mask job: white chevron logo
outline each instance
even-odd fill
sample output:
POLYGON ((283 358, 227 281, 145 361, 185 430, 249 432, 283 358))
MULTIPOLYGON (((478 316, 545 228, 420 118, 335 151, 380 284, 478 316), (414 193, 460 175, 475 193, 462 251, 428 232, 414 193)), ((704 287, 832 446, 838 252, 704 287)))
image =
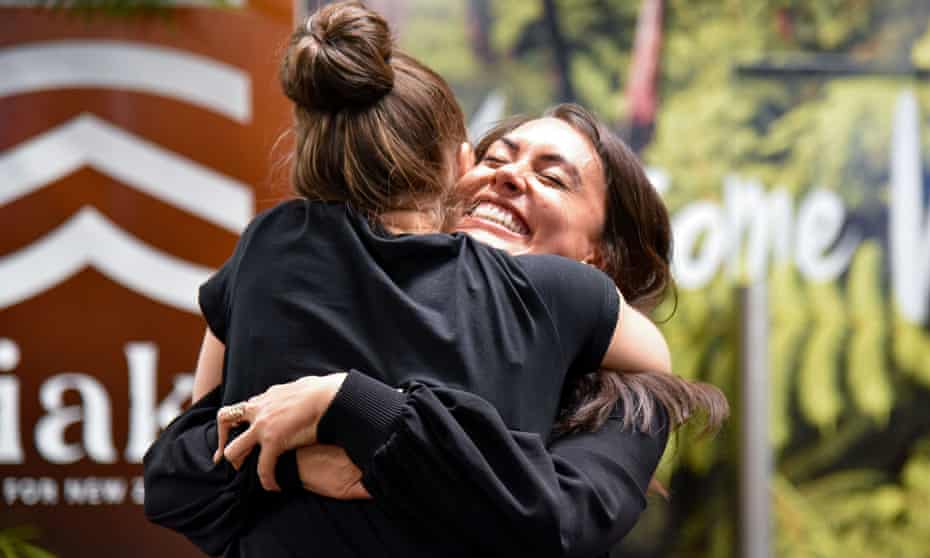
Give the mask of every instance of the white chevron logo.
MULTIPOLYGON (((254 207, 251 187, 181 156, 86 112, 51 130, 0 153, 0 207, 31 194, 85 166, 112 177, 123 184, 237 234, 248 224, 254 207)), ((96 87, 129 90, 178 99, 243 123, 251 119, 251 80, 247 73, 226 64, 173 49, 116 41, 54 41, 0 49, 0 98, 37 91, 75 87, 96 87)), ((211 275, 212 269, 184 261, 150 246, 119 228, 92 207, 84 207, 58 228, 32 244, 0 258, 0 309, 12 306, 46 291, 90 265, 111 279, 155 301, 197 314, 197 287, 211 275)))
POLYGON ((0 277, 7 278, 0 283, 0 308, 16 304, 53 287, 90 264, 111 279, 150 298, 176 308, 194 313, 200 312, 197 302, 197 289, 212 273, 211 269, 186 262, 157 250, 128 234, 91 207, 84 207, 62 225, 28 247, 0 259, 0 277), (10 280, 10 278, 28 278, 28 280, 10 280))
POLYGON ((56 128, 0 154, 0 206, 30 194, 86 165, 106 174, 129 186, 238 234, 248 224, 252 210, 252 195, 248 186, 162 148, 89 114, 83 114, 56 128))
POLYGON ((0 97, 44 90, 80 87, 92 87, 129 90, 173 98, 201 107, 242 123, 248 122, 251 117, 251 81, 247 73, 235 67, 204 57, 173 49, 123 41, 74 40, 70 41, 52 41, 0 49, 0 97))

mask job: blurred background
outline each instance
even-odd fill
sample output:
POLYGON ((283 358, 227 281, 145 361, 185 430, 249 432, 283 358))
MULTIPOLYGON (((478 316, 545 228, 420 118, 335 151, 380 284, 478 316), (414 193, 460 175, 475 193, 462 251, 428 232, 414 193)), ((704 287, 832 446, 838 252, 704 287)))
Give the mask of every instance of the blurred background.
MULTIPOLYGON (((719 436, 697 442, 690 430, 671 443, 659 471, 671 497, 653 497, 642 520, 613 555, 643 557, 930 557, 930 142, 930 3, 925 0, 380 0, 368 2, 392 20, 400 46, 432 67, 454 85, 475 138, 498 118, 572 100, 594 110, 639 152, 674 216, 676 295, 657 311, 680 375, 713 383, 726 391, 735 415, 719 436), (754 529, 766 552, 751 554, 743 530, 751 518, 771 528, 754 529)), ((0 468, 4 503, 0 518, 0 556, 19 556, 41 547, 61 556, 195 555, 183 540, 143 522, 136 478, 141 474, 140 451, 184 404, 203 326, 193 301, 196 285, 227 257, 249 216, 286 195, 286 176, 273 149, 291 117, 274 79, 278 55, 298 13, 318 7, 269 1, 219 6, 114 0, 102 3, 60 2, 38 9, 0 0, 0 468)))

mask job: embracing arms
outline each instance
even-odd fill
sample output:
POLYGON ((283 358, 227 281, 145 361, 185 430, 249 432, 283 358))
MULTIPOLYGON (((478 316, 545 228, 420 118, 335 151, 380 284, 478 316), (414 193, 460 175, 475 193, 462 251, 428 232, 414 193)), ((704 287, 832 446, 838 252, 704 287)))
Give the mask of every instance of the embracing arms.
MULTIPOLYGON (((605 551, 630 529, 645 506, 645 491, 667 441, 666 415, 659 413, 652 435, 624 428, 619 411, 612 414, 607 423, 595 432, 567 435, 547 444, 540 436, 507 429, 493 406, 466 392, 414 384, 404 394, 356 372, 351 372, 324 417, 319 430, 321 443, 341 444, 364 473, 363 484, 383 508, 403 522, 426 525, 448 535, 450 541, 472 545, 480 555, 518 555, 530 548, 540 556, 586 556, 605 551), (477 530, 487 535, 463 540, 460 534, 477 530)), ((146 513, 151 520, 184 534, 209 554, 219 554, 244 526, 249 496, 260 490, 255 473, 255 453, 251 454, 238 474, 227 461, 213 464, 217 426, 214 419, 221 397, 217 388, 167 428, 146 457, 146 513)), ((284 456, 276 474, 287 487, 298 486, 292 453, 284 456)), ((343 482, 352 483, 352 471, 343 468, 343 482)))
POLYGON ((402 394, 361 373, 351 372, 319 424, 319 442, 341 445, 364 473, 363 484, 384 509, 448 535, 449 539, 462 542, 462 532, 479 532, 484 535, 467 541, 478 555, 526 555, 553 556, 589 556, 607 550, 631 528, 645 507, 645 492, 667 442, 668 425, 665 413, 657 413, 650 435, 624 426, 621 409, 616 409, 606 424, 594 432, 566 435, 548 444, 539 435, 508 430, 493 407, 479 397, 458 390, 412 383, 402 394))
POLYGON ((667 343, 658 327, 646 316, 627 304, 618 290, 619 306, 617 319, 612 338, 601 364, 602 368, 619 371, 646 370, 671 373, 671 356, 667 343))
MULTIPOLYGON (((448 531, 452 541, 477 527, 490 534, 501 551, 521 545, 543 555, 582 556, 605 551, 632 527, 645 505, 644 493, 664 448, 668 427, 664 413, 650 435, 624 427, 618 411, 598 431, 564 436, 549 444, 537 435, 507 429, 496 410, 484 400, 462 391, 414 384, 403 393, 358 373, 293 381, 259 397, 269 405, 290 390, 292 398, 300 389, 314 406, 326 405, 319 431, 320 441, 344 446, 364 475, 364 486, 389 512, 448 531)), ((183 533, 208 554, 220 554, 245 523, 248 497, 260 490, 256 473, 256 452, 251 452, 238 474, 226 460, 215 463, 212 458, 217 448, 216 415, 222 396, 218 387, 170 425, 145 456, 146 514, 152 521, 183 533)), ((338 458, 342 449, 321 446, 301 450, 300 470, 312 469, 314 459, 328 466, 327 473, 336 485, 331 497, 352 486, 360 474, 338 458)), ((300 486, 293 454, 286 454, 277 468, 277 478, 290 479, 285 486, 300 486)), ((345 492, 342 497, 361 497, 359 485, 354 492, 345 492)), ((306 409, 307 405, 287 405, 279 408, 306 409)))
MULTIPOLYGON (((512 533, 531 547, 547 540, 545 547, 569 555, 578 549, 601 548, 627 530, 643 507, 642 496, 666 441, 660 425, 656 456, 632 462, 627 458, 642 446, 641 433, 620 430, 620 420, 613 420, 596 433, 567 436, 549 448, 541 436, 508 430, 494 407, 472 395, 435 386, 414 386, 404 395, 382 384, 381 396, 356 419, 356 428, 334 428, 333 443, 342 432, 378 434, 361 443, 347 439, 341 443, 366 474, 364 485, 388 510, 425 521, 466 529, 476 521, 490 520, 487 532, 512 533), (448 509, 447 498, 437 501, 435 490, 399 496, 397 490, 414 479, 434 488, 452 483, 462 493, 454 499, 475 511, 458 513, 465 508, 448 509), (435 464, 424 471, 411 473, 407 460, 435 464)), ((147 514, 155 521, 186 534, 207 551, 219 552, 245 521, 246 504, 259 479, 268 487, 287 469, 296 485, 294 454, 283 460, 276 476, 273 465, 280 452, 316 441, 316 421, 323 415, 332 426, 346 399, 367 392, 340 387, 346 375, 308 378, 273 388, 256 399, 248 430, 227 448, 226 455, 237 465, 250 456, 241 473, 236 473, 228 463, 209 459, 217 448, 216 423, 206 410, 208 400, 170 427, 146 457, 147 514), (258 477, 252 445, 262 444, 258 477), (317 394, 300 404, 297 391, 317 394)), ((198 365, 195 399, 221 381, 223 344, 207 331, 198 365)), ((649 352, 648 343, 628 335, 637 331, 637 318, 654 328, 643 316, 627 310, 618 327, 611 328, 613 342, 606 355, 623 354, 624 339, 630 349, 649 352)), ((373 379, 355 373, 347 378, 373 379)))
POLYGON ((196 368, 192 393, 192 403, 196 403, 221 383, 225 347, 222 341, 216 337, 210 329, 206 328, 200 351, 196 368))
MULTIPOLYGON (((603 368, 615 370, 650 370, 664 372, 671 372, 671 359, 667 343, 661 333, 652 321, 635 309, 627 305, 619 293, 620 301, 618 314, 612 337, 601 364, 603 368)), ((207 327, 198 360, 192 397, 194 403, 221 383, 224 352, 224 345, 207 327)))

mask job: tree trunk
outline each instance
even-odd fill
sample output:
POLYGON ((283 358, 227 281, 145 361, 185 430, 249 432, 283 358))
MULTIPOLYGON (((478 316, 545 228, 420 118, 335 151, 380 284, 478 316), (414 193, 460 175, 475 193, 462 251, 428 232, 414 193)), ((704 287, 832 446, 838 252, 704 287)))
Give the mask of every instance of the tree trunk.
POLYGON ((658 86, 662 40, 663 17, 664 7, 663 0, 643 0, 638 19, 627 93, 627 101, 629 110, 630 140, 631 147, 638 152, 648 144, 654 131, 658 100, 658 86))
POLYGON ((491 45, 489 32, 492 24, 492 17, 490 4, 488 0, 470 0, 467 22, 467 32, 474 54, 485 67, 493 67, 497 62, 497 54, 491 45))
POLYGON ((558 15, 558 9, 554 0, 543 0, 544 10, 544 23, 552 42, 553 54, 558 81, 558 98, 560 102, 574 102, 576 98, 571 78, 570 57, 569 47, 561 31, 558 15))

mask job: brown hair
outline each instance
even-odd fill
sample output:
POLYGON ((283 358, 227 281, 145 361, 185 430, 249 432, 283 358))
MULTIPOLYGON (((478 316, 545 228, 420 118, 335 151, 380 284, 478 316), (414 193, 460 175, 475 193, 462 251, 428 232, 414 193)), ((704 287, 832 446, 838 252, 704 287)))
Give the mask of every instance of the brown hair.
POLYGON ((466 140, 464 117, 451 89, 441 77, 411 57, 394 48, 388 23, 377 13, 354 1, 329 4, 310 16, 292 35, 279 74, 284 93, 294 102, 296 146, 292 175, 293 186, 298 194, 309 199, 345 201, 366 215, 375 216, 388 210, 414 207, 418 201, 439 200, 451 184, 455 149, 466 140))
MULTIPOLYGON (((628 303, 644 313, 652 310, 661 302, 673 285, 670 270, 671 228, 667 209, 646 175, 639 160, 629 147, 591 113, 578 104, 560 104, 547 110, 543 115, 564 121, 589 140, 601 159, 607 192, 605 203, 605 224, 600 243, 600 268, 612 278, 628 303)), ((620 374, 602 369, 585 375, 567 388, 557 429, 564 432, 595 430, 604 424, 618 401, 622 402, 624 423, 648 432, 653 428, 657 402, 667 411, 671 427, 676 428, 697 414, 704 414, 707 430, 716 430, 728 416, 729 408, 725 396, 715 386, 686 380, 673 374, 646 371, 620 374)), ((476 157, 480 160, 495 141, 535 118, 522 116, 507 120, 488 132, 475 148, 476 157)))

